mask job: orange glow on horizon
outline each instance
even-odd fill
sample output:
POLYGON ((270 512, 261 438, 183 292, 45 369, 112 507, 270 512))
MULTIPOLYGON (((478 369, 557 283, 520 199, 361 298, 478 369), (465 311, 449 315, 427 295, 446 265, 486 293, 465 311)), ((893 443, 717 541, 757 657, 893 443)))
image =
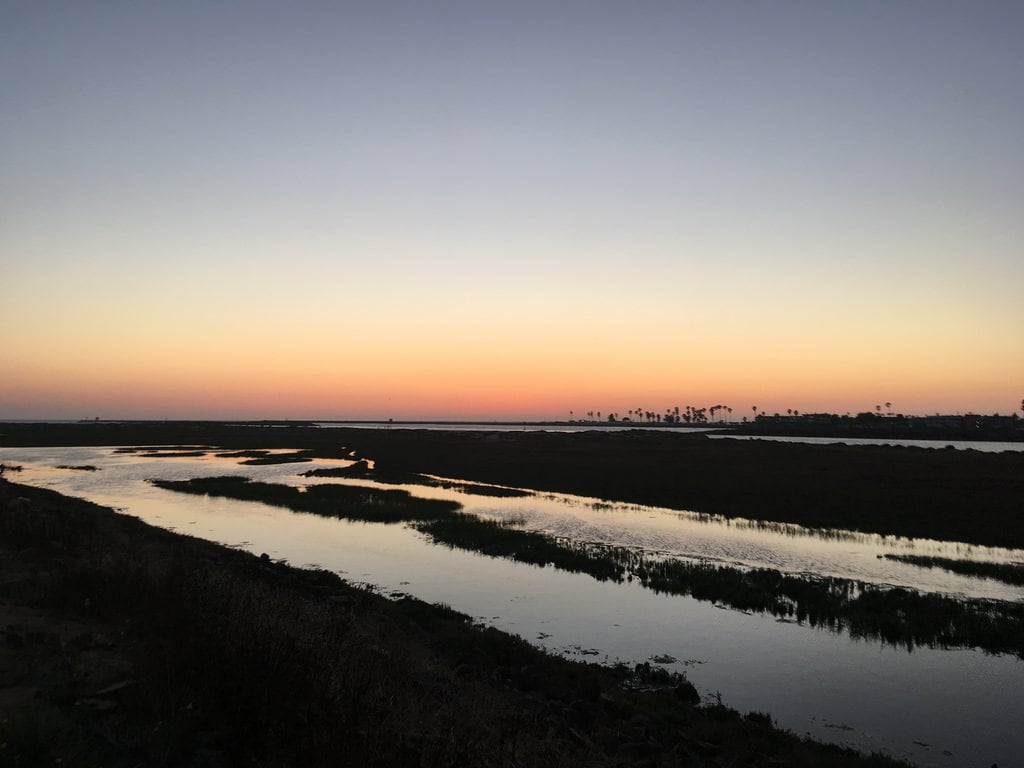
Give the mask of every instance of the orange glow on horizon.
POLYGON ((729 404, 736 419, 752 415, 753 404, 765 412, 858 412, 888 401, 907 414, 966 411, 1011 413, 1024 390, 1024 359, 1015 336, 969 335, 953 327, 904 328, 886 337, 828 321, 808 322, 787 315, 763 322, 738 308, 707 332, 688 309, 664 323, 656 320, 672 306, 652 303, 622 318, 587 300, 559 324, 554 306, 534 307, 528 318, 451 310, 422 316, 355 317, 340 326, 308 323, 300 311, 297 319, 278 321, 238 314, 216 323, 207 311, 172 316, 144 315, 132 323, 112 314, 87 332, 64 318, 60 334, 41 326, 5 340, 4 376, 0 377, 0 417, 57 417, 154 418, 177 417, 230 418, 561 419, 591 411, 624 415, 638 407, 658 413, 677 407, 729 404))
POLYGON ((861 377, 819 389, 816 382, 791 381, 781 376, 763 376, 727 387, 716 386, 711 376, 673 382, 651 380, 646 388, 632 380, 617 382, 559 370, 560 378, 514 371, 512 365, 498 370, 461 368, 457 373, 433 371, 399 371, 387 376, 338 372, 330 376, 293 370, 273 376, 258 372, 235 378, 223 370, 204 373, 189 371, 176 376, 122 375, 109 370, 91 377, 53 376, 40 386, 30 376, 5 382, 0 392, 0 405, 6 418, 18 418, 25 410, 43 417, 162 418, 259 418, 484 419, 511 420, 565 419, 572 410, 579 419, 588 411, 624 415, 636 408, 662 413, 675 407, 729 405, 735 420, 753 416, 752 405, 764 413, 785 412, 788 407, 805 412, 859 412, 890 401, 895 411, 911 414, 963 412, 1012 413, 1019 400, 1011 387, 995 383, 983 389, 970 382, 951 382, 943 385, 902 381, 899 387, 886 387, 880 378, 861 377), (60 404, 60 412, 53 415, 53 403, 60 404))

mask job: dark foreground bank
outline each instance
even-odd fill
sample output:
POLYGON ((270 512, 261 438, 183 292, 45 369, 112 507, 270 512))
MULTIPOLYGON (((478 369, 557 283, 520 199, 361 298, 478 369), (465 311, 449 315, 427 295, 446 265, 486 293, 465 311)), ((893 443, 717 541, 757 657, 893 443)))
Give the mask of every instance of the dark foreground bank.
POLYGON ((743 716, 720 705, 700 706, 686 680, 646 666, 632 670, 586 665, 546 655, 517 638, 471 625, 462 614, 409 599, 390 601, 322 572, 301 571, 211 543, 163 531, 96 505, 0 480, 0 685, 0 765, 297 765, 437 766, 646 765, 893 765, 890 761, 805 742, 771 727, 765 715, 743 716))
POLYGON ((426 473, 488 483, 570 493, 737 517, 1024 549, 1024 452, 991 453, 882 446, 812 445, 762 441, 711 440, 701 435, 646 431, 556 433, 534 432, 495 432, 322 428, 308 425, 272 426, 210 422, 100 422, 77 424, 0 424, 0 445, 181 445, 215 445, 226 449, 279 448, 307 449, 310 456, 340 457, 354 451, 385 471, 426 473))

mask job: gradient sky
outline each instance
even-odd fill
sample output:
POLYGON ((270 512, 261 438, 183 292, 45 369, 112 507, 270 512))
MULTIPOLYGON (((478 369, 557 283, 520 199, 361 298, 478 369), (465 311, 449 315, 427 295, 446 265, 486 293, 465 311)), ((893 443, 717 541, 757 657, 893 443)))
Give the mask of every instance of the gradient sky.
POLYGON ((1013 412, 1024 396, 1024 2, 465 2, 65 2, 0 0, 0 418, 554 418, 583 413, 729 404, 736 411, 860 411, 888 401, 900 412, 1013 412))

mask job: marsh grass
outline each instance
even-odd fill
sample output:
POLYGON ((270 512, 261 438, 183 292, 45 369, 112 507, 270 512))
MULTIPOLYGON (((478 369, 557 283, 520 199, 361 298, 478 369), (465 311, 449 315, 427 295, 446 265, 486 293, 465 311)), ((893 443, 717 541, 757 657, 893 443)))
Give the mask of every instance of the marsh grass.
POLYGON ((439 488, 470 494, 500 498, 519 498, 533 495, 532 491, 492 485, 445 480, 414 472, 372 469, 366 460, 360 459, 352 465, 344 467, 317 468, 300 474, 305 477, 356 477, 371 480, 385 484, 405 484, 439 488))
POLYGON ((622 581, 625 574, 625 567, 614 559, 606 557, 600 549, 592 545, 576 544, 568 540, 537 532, 521 530, 508 523, 483 519, 473 515, 462 514, 456 517, 432 521, 416 526, 436 542, 450 547, 474 551, 493 557, 501 557, 542 567, 550 565, 561 570, 588 574, 600 580, 622 581))
POLYGON ((521 498, 533 495, 531 491, 505 487, 472 483, 465 483, 434 479, 434 484, 438 487, 468 494, 500 498, 521 498))
POLYGON ((769 614, 780 618, 903 647, 977 647, 993 653, 1013 653, 1024 659, 1024 604, 984 600, 964 600, 834 577, 811 578, 784 574, 774 569, 746 569, 709 562, 666 557, 622 546, 577 542, 460 512, 457 502, 418 498, 405 491, 336 484, 311 485, 305 492, 291 486, 253 482, 239 475, 178 481, 153 480, 154 485, 170 490, 265 502, 297 511, 333 517, 384 523, 409 523, 439 544, 546 567, 587 574, 599 580, 634 580, 656 592, 689 596, 739 610, 769 614))
POLYGON ((884 558, 926 568, 937 568, 964 575, 993 579, 1013 586, 1024 586, 1024 564, 983 562, 928 556, 885 554, 884 558))
POLYGON ((177 453, 188 455, 203 455, 213 448, 208 445, 195 444, 183 445, 169 445, 127 446, 118 447, 112 451, 116 454, 138 454, 146 456, 155 455, 164 455, 177 453))
POLYGON ((269 465, 293 463, 302 463, 311 462, 315 457, 313 452, 307 451, 296 451, 291 453, 269 454, 251 457, 239 462, 239 464, 246 465, 269 465))
MULTIPOLYGON (((353 464, 342 467, 323 467, 310 470, 299 474, 305 477, 365 477, 370 470, 368 462, 364 459, 357 459, 353 464)), ((402 473, 410 477, 420 477, 415 473, 402 473)))
POLYGON ((209 452, 204 449, 197 449, 195 450, 161 450, 138 452, 138 455, 145 458, 176 458, 203 457, 209 452))
POLYGON ((256 501, 322 516, 391 524, 406 522, 429 521, 458 516, 459 504, 451 501, 418 498, 403 490, 397 489, 383 490, 360 486, 337 484, 312 485, 303 491, 295 487, 269 483, 255 482, 241 476, 220 476, 180 481, 150 480, 155 486, 172 491, 256 501))
POLYGON ((629 569, 646 586, 658 592, 689 595, 698 599, 714 601, 741 610, 765 613, 834 631, 847 631, 851 636, 877 640, 911 649, 916 646, 939 647, 976 647, 992 653, 1012 653, 1024 659, 1024 604, 992 600, 970 600, 832 577, 811 578, 788 575, 773 569, 741 569, 712 563, 665 559, 653 560, 641 554, 616 551, 612 555, 631 562, 629 569))

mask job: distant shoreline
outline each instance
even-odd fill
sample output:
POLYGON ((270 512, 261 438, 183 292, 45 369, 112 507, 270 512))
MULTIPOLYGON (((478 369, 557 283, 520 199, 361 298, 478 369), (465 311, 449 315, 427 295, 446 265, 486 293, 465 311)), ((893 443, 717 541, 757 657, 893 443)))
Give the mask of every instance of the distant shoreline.
POLYGON ((160 426, 183 425, 219 425, 285 427, 367 428, 544 430, 677 432, 684 434, 719 432, 747 436, 782 437, 851 438, 909 440, 1001 442, 1024 442, 1024 419, 997 416, 965 415, 929 417, 893 417, 862 414, 857 417, 815 414, 806 416, 759 416, 753 421, 695 423, 567 420, 541 420, 313 419, 79 419, 0 419, 0 435, 4 425, 145 425, 160 426))

